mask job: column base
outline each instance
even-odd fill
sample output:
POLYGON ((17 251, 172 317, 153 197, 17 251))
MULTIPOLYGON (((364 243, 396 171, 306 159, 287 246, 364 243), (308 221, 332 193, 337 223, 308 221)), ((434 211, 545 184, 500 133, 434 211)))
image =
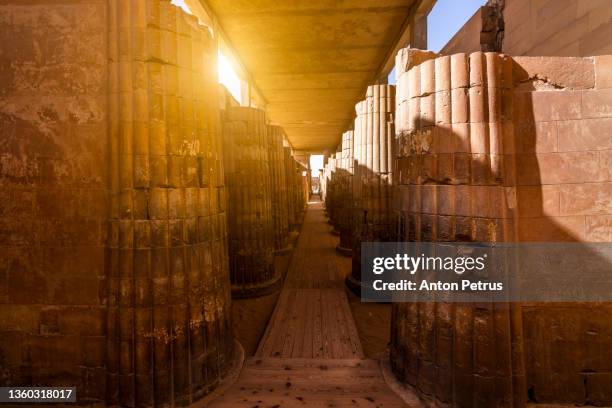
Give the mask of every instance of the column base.
POLYGON ((292 251, 293 247, 290 243, 286 247, 279 249, 273 251, 274 255, 284 255, 289 253, 292 251))
POLYGON ((340 255, 348 257, 352 257, 353 252, 352 249, 353 248, 342 247, 339 243, 336 247, 336 250, 340 255))
POLYGON ((228 364, 228 369, 224 376, 220 380, 218 384, 211 392, 187 406, 187 408, 203 408, 208 406, 211 402, 219 397, 233 385, 238 379, 244 365, 245 359, 245 353, 244 349, 238 340, 234 338, 234 354, 231 361, 228 364))
POLYGON ((352 293, 359 297, 361 297, 361 291, 362 283, 354 278, 352 274, 351 274, 347 276, 345 280, 345 284, 352 293))
POLYGON ((438 406, 434 401, 429 398, 423 398, 412 386, 400 382, 392 371, 390 360, 389 350, 387 349, 383 356, 380 358, 379 362, 383 378, 388 387, 397 395, 409 406, 429 408, 433 408, 434 406, 438 406))
POLYGON ((256 284, 244 285, 232 285, 231 290, 231 294, 232 298, 236 299, 240 299, 264 296, 272 293, 281 288, 282 280, 282 276, 279 275, 272 280, 265 282, 256 284))

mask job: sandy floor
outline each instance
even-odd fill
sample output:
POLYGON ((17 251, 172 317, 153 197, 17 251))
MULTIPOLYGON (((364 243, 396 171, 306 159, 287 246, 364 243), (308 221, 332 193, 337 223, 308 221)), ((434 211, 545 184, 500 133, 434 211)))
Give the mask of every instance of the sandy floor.
MULTIPOLYGON (((274 293, 257 298, 243 299, 232 299, 232 313, 234 332, 238 340, 244 348, 246 357, 254 355, 258 345, 264 333, 278 299, 280 293, 280 289, 274 293)), ((275 268, 282 271, 285 276, 291 258, 291 254, 285 255, 277 255, 275 258, 275 268)))
POLYGON ((276 304, 280 291, 276 291, 275 293, 257 298, 247 299, 233 299, 232 313, 235 335, 244 348, 246 356, 251 356, 255 353, 258 343, 263 335, 268 322, 276 304))
POLYGON ((363 350, 366 358, 380 358, 385 352, 389 342, 390 334, 391 304, 369 303, 361 303, 359 297, 355 295, 349 290, 347 290, 347 295, 362 345, 363 350))

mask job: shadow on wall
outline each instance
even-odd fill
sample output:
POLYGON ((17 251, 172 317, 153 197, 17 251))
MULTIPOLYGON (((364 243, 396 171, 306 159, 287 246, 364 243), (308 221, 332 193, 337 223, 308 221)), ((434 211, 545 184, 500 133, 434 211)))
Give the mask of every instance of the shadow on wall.
MULTIPOLYGON (((472 102, 473 98, 499 102, 496 106, 483 105, 481 113, 472 103, 466 122, 442 125, 430 115, 415 116, 410 129, 397 140, 396 182, 397 241, 448 242, 584 242, 598 239, 585 233, 585 213, 597 186, 585 183, 602 181, 598 160, 589 159, 588 147, 570 138, 565 140, 573 146, 564 151, 561 141, 561 127, 579 126, 587 90, 559 90, 531 75, 518 62, 513 63, 514 88, 500 90, 485 86, 453 90, 453 98, 472 102), (482 122, 469 122, 480 116, 482 122)), ((606 405, 612 404, 612 306, 607 303, 503 303, 475 304, 439 303, 400 303, 392 305, 391 364, 399 379, 415 388, 424 400, 461 407, 523 406, 527 402, 549 402, 606 405)), ((568 132, 574 139, 581 136, 568 132)))

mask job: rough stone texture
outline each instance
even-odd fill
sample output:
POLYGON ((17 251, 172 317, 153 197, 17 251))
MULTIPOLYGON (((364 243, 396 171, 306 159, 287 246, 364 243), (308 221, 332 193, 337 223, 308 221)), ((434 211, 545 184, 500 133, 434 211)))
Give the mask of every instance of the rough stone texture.
POLYGON ((569 89, 586 89, 595 87, 595 72, 592 58, 547 57, 514 57, 515 62, 514 66, 513 79, 515 86, 520 86, 523 82, 523 88, 530 88, 524 90, 569 89))
POLYGON ((109 209, 108 157, 107 82, 106 3, 99 1, 49 6, 48 2, 0 5, 2 62, 0 86, 0 125, 1 129, 0 160, 1 203, 0 228, 0 384, 5 385, 78 385, 83 400, 105 400, 106 307, 108 270, 105 265, 109 209))
POLYGON ((2 385, 76 385, 80 403, 97 402, 120 406, 185 405, 208 393, 221 380, 235 351, 230 325, 224 182, 221 166, 216 76, 216 49, 208 31, 166 1, 129 2, 117 1, 34 1, 0 4, 3 52, 0 110, 3 141, 0 146, 2 195, 0 258, 0 381, 2 385))
POLYGON ((293 160, 294 165, 293 178, 293 186, 296 204, 295 211, 295 216, 297 224, 295 226, 296 229, 300 227, 303 221, 308 203, 308 200, 310 196, 310 184, 308 180, 308 169, 302 165, 299 161, 293 160))
POLYGON ((287 188, 288 208, 288 217, 289 227, 291 231, 295 230, 299 225, 299 207, 297 199, 297 191, 296 178, 297 164, 292 156, 292 150, 288 143, 285 143, 283 147, 285 170, 285 175, 287 188))
POLYGON ((603 55, 612 53, 612 46, 610 39, 612 32, 612 8, 608 0, 568 0, 564 1, 552 0, 541 1, 531 0, 506 0, 504 12, 505 28, 504 42, 502 52, 512 55, 581 56, 603 55))
POLYGON ((354 131, 351 130, 343 133, 341 146, 342 148, 340 163, 338 171, 338 175, 339 179, 338 183, 339 195, 339 207, 338 228, 340 235, 339 249, 351 250, 353 246, 353 233, 352 229, 353 221, 353 212, 352 208, 353 204, 352 189, 354 166, 353 143, 354 135, 354 131))
POLYGON ((280 273, 274 269, 274 220, 272 214, 272 195, 269 153, 269 137, 264 110, 245 107, 233 107, 224 112, 224 141, 225 175, 229 191, 229 248, 231 280, 234 294, 246 296, 265 293, 271 289, 277 288, 280 282, 280 273))
POLYGON ((501 51, 510 55, 551 56, 583 56, 604 55, 612 53, 610 38, 612 31, 612 6, 608 0, 504 0, 503 12, 499 13, 500 6, 493 4, 481 7, 442 49, 441 53, 447 55, 461 52, 490 51, 501 51), (497 46, 502 35, 501 49, 497 46))
MULTIPOLYGON (((393 224, 391 207, 393 174, 394 134, 395 86, 389 85, 372 85, 367 88, 366 99, 356 105, 356 117, 354 127, 354 158, 353 209, 354 228, 353 237, 353 264, 351 277, 354 282, 361 282, 360 250, 362 241, 384 241, 389 240, 393 224)), ((399 71, 410 64, 414 58, 401 50, 396 60, 401 62, 403 68, 395 68, 399 71)))
POLYGON ((293 156, 292 150, 288 143, 289 142, 285 142, 284 150, 285 158, 285 170, 287 185, 289 222, 290 230, 295 232, 301 224, 304 216, 309 194, 309 185, 307 177, 304 173, 306 170, 293 156))
POLYGON ((209 392, 222 376, 233 353, 227 259, 226 204, 221 152, 219 113, 217 99, 215 43, 206 29, 198 26, 197 20, 164 1, 132 2, 113 1, 109 3, 110 75, 111 190, 110 262, 109 329, 108 371, 116 374, 107 378, 116 382, 119 390, 112 402, 123 405, 186 404, 209 392))
MULTIPOLYGON (((398 217, 398 240, 433 242, 446 241, 505 242, 545 241, 608 242, 612 239, 609 172, 611 113, 612 98, 608 90, 596 87, 596 58, 511 58, 500 54, 475 52, 428 59, 400 74, 397 95, 397 138, 395 211, 398 217)), ((609 405, 612 401, 612 358, 604 351, 611 348, 612 307, 608 304, 527 305, 519 304, 451 304, 442 303, 394 304, 390 361, 398 378, 416 388, 424 398, 454 406, 522 406, 527 402, 609 405)))
POLYGON ((334 153, 329 156, 324 164, 325 192, 324 198, 325 202, 325 210, 331 224, 335 227, 338 222, 339 201, 337 181, 337 165, 338 161, 336 157, 338 153, 334 153))
POLYGON ((289 244, 288 240, 289 236, 289 223, 287 193, 287 186, 284 159, 283 143, 285 139, 285 135, 284 131, 280 126, 268 125, 269 147, 269 153, 271 177, 272 201, 272 214, 274 221, 274 241, 276 250, 285 250, 289 244))

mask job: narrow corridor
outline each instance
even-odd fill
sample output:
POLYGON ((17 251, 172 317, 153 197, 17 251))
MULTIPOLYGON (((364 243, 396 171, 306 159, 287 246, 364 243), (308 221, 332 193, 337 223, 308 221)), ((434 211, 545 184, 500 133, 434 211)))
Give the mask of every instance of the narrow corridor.
POLYGON ((331 234, 324 215, 322 203, 314 198, 309 204, 301 232, 278 303, 254 357, 248 358, 237 382, 209 406, 214 408, 227 407, 366 407, 405 407, 404 402, 389 389, 382 376, 379 361, 365 358, 345 292, 344 279, 350 273, 351 259, 340 256, 334 251, 338 238, 331 234))

